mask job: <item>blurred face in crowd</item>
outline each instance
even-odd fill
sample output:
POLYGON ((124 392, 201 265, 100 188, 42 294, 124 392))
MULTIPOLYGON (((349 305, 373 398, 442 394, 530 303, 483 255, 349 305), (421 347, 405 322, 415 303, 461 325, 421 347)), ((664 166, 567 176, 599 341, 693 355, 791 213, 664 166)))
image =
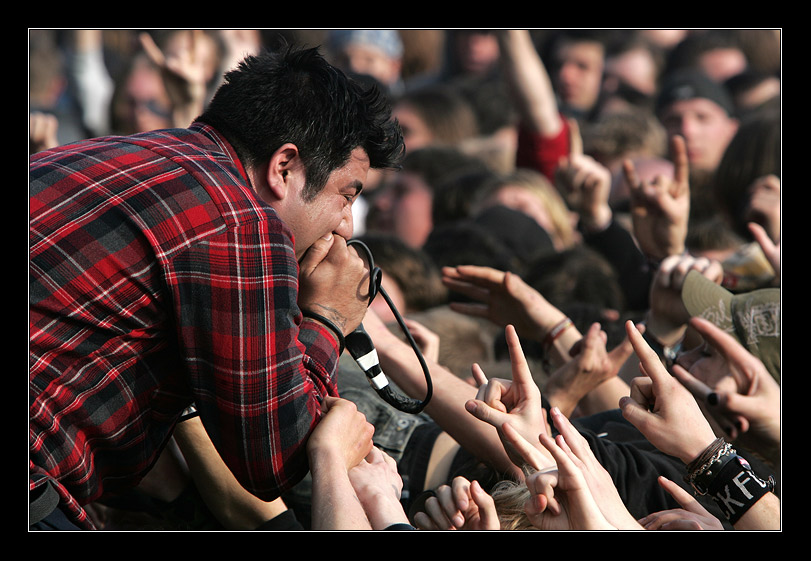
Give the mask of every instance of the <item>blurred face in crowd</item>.
POLYGON ((684 29, 644 29, 639 31, 640 35, 645 37, 654 44, 665 49, 670 49, 674 47, 686 37, 689 33, 689 31, 684 29))
POLYGON ((374 199, 376 227, 384 231, 395 234, 411 247, 421 247, 430 233, 433 226, 432 215, 433 196, 429 187, 419 175, 409 172, 399 172, 393 178, 374 199))
POLYGON ((491 33, 459 32, 455 39, 457 56, 461 67, 464 72, 474 75, 483 75, 488 73, 498 61, 500 53, 497 37, 491 33))
POLYGON ((340 67, 355 73, 372 76, 384 85, 389 86, 396 84, 400 77, 401 67, 401 60, 389 56, 380 49, 362 44, 348 44, 341 49, 337 56, 336 64, 340 67))
POLYGON ((119 120, 122 128, 121 132, 128 134, 166 128, 171 125, 171 105, 160 71, 144 59, 138 59, 133 67, 126 81, 124 99, 124 104, 119 110, 119 120))
POLYGON ((698 63, 701 70, 712 79, 718 82, 723 82, 729 78, 742 72, 747 68, 748 64, 746 57, 741 50, 734 48, 720 48, 709 51, 701 56, 698 63))
POLYGON ((655 95, 657 87, 658 71, 654 57, 649 50, 642 48, 637 48, 606 59, 604 87, 611 91, 616 90, 620 83, 627 84, 641 93, 648 95, 655 95))
MULTIPOLYGON (((724 356, 709 343, 703 342, 698 346, 679 354, 675 361, 697 379, 718 393, 745 394, 749 391, 750 381, 741 373, 734 371, 724 356)), ((714 415, 708 413, 707 418, 713 426, 727 433, 728 437, 733 439, 738 436, 735 426, 734 419, 729 419, 722 428, 715 419, 714 415)))
POLYGON ((717 167, 727 146, 737 131, 738 125, 737 120, 729 116, 723 108, 711 100, 702 98, 676 101, 664 110, 660 118, 669 136, 679 134, 685 138, 691 170, 712 171, 717 167))
POLYGON ((555 57, 558 69, 555 74, 555 85, 557 93, 564 104, 579 110, 588 111, 596 104, 600 94, 604 68, 604 49, 602 45, 596 42, 588 41, 565 41, 558 47, 555 57))
POLYGON ((393 118, 397 119, 403 132, 404 143, 408 153, 431 144, 434 140, 434 133, 425 121, 421 114, 414 109, 409 103, 402 101, 394 106, 392 114, 393 118))
POLYGON ((521 212, 532 218, 551 235, 555 230, 555 225, 546 206, 540 198, 521 186, 508 185, 501 188, 486 201, 489 205, 502 205, 521 212))

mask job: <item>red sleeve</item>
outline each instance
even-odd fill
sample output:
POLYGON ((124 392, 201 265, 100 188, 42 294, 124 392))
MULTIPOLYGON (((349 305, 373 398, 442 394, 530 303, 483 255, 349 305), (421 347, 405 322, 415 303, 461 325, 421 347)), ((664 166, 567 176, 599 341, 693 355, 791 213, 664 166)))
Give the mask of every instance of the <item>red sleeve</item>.
POLYGON ((538 133, 529 130, 525 127, 519 125, 516 161, 516 167, 533 169, 545 175, 548 179, 553 180, 555 171, 561 157, 566 156, 569 152, 569 125, 565 118, 561 120, 563 125, 558 135, 551 137, 545 137, 538 133))

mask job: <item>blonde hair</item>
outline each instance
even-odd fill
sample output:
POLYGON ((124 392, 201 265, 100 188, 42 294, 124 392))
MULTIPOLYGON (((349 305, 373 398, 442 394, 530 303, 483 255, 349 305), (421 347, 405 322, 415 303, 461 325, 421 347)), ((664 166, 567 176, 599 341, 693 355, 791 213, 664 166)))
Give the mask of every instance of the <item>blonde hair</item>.
MULTIPOLYGON (((525 510, 525 504, 530 497, 530 493, 525 483, 509 479, 496 483, 490 491, 498 516, 501 530, 537 530, 528 517, 525 510)), ((535 470, 525 465, 523 469, 525 477, 531 474, 535 470)))
POLYGON ((569 209, 556 187, 541 173, 532 169, 524 168, 517 168, 505 176, 496 184, 483 193, 478 201, 479 210, 489 204, 489 199, 497 194, 499 190, 511 187, 517 187, 526 190, 540 201, 547 211, 551 224, 551 229, 548 233, 555 243, 556 250, 560 251, 577 245, 579 238, 569 209))

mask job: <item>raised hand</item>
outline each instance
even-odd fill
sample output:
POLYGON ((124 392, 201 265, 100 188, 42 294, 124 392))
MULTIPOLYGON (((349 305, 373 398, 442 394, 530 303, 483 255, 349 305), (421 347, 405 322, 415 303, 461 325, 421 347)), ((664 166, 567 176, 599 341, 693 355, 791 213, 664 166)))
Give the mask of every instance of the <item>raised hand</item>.
POLYGON ((736 380, 735 384, 708 384, 706 378, 691 374, 688 363, 679 362, 673 366, 673 374, 695 397, 700 402, 706 404, 705 409, 725 433, 726 437, 759 452, 775 464, 779 461, 781 388, 759 359, 753 355, 732 336, 703 318, 693 318, 691 325, 726 364, 724 370, 730 378, 736 380))
POLYGON ((724 274, 723 267, 719 261, 705 257, 697 257, 687 254, 667 256, 661 263, 652 282, 650 296, 650 306, 646 320, 646 329, 658 340, 664 344, 673 345, 679 341, 684 334, 690 316, 683 303, 681 296, 683 283, 690 270, 696 270, 715 283, 720 285, 724 274))
MULTIPOLYGON (((509 457, 518 468, 523 468, 525 457, 513 449, 509 440, 505 439, 502 426, 509 421, 513 429, 520 433, 529 441, 535 443, 539 433, 548 433, 549 428, 546 422, 546 413, 543 409, 540 390, 534 380, 523 352, 515 329, 510 325, 505 330, 512 368, 512 380, 496 379, 488 380, 479 366, 474 364, 473 371, 474 378, 480 386, 476 399, 468 401, 465 405, 467 410, 478 419, 491 425, 496 428, 509 457)), ((538 450, 544 452, 543 448, 538 444, 538 450)))
POLYGON ((633 233, 643 252, 652 259, 661 260, 670 255, 684 254, 690 207, 689 166, 685 142, 681 136, 672 136, 670 143, 671 159, 674 165, 673 177, 661 175, 648 182, 641 182, 631 161, 627 160, 622 163, 626 180, 629 186, 633 233))
POLYGON ((443 485, 436 489, 435 496, 430 497, 425 501, 423 509, 414 515, 414 525, 423 530, 469 530, 473 531, 490 530, 500 530, 500 524, 492 497, 483 489, 478 481, 469 481, 463 477, 457 475, 449 485, 443 485))
MULTIPOLYGON (((525 512, 532 525, 541 530, 608 530, 617 529, 605 516, 592 492, 582 467, 576 455, 568 445, 565 436, 561 435, 554 439, 546 434, 539 434, 539 440, 555 460, 556 468, 537 471, 527 476, 526 483, 530 496, 525 505, 525 512)), ((518 439, 522 437, 507 430, 512 438, 518 439)), ((530 452, 532 447, 527 447, 525 451, 530 452)))
MULTIPOLYGON (((550 374, 543 392, 550 404, 559 408, 568 417, 584 397, 607 381, 617 376, 621 368, 633 353, 633 349, 627 338, 620 344, 610 351, 606 351, 606 336, 599 323, 594 323, 580 342, 571 351, 572 356, 570 360, 550 374)), ((616 399, 610 407, 615 407, 616 399)))
MULTIPOLYGON (((582 501, 580 508, 592 508, 591 501, 595 501, 600 511, 600 515, 614 528, 625 529, 640 529, 638 525, 624 504, 610 475, 595 457, 588 443, 562 412, 553 406, 550 412, 553 424, 560 434, 555 441, 548 435, 539 435, 539 441, 553 456, 556 462, 561 459, 552 452, 557 448, 565 452, 568 464, 569 474, 583 479, 588 488, 588 494, 578 487, 578 492, 585 493, 578 498, 582 501), (571 472, 576 469, 577 475, 571 472)), ((546 484, 551 484, 549 469, 542 466, 534 460, 538 452, 521 436, 507 424, 504 432, 515 449, 520 451, 527 460, 528 465, 548 475, 534 475, 546 484)), ((545 501, 530 506, 537 508, 545 507, 545 501)))
POLYGON ((164 53, 147 32, 139 33, 138 39, 146 54, 161 71, 165 86, 173 107, 173 121, 175 126, 185 127, 189 125, 195 117, 202 113, 206 98, 206 65, 204 53, 205 46, 200 37, 202 30, 185 30, 189 35, 188 39, 178 51, 168 55, 164 53))
POLYGON ((52 148, 58 145, 58 140, 57 133, 59 124, 56 116, 52 114, 38 111, 32 111, 29 116, 29 149, 30 153, 34 153, 52 148))
POLYGON ((660 451, 678 458, 687 464, 700 455, 716 438, 709 424, 691 393, 675 378, 668 372, 656 353, 648 345, 634 324, 629 321, 626 325, 626 330, 634 350, 640 361, 640 368, 645 376, 636 378, 631 382, 631 395, 621 399, 619 405, 624 417, 641 431, 644 436, 660 451))
POLYGON ((443 282, 448 288, 473 300, 473 303, 451 303, 452 309, 464 314, 488 319, 495 324, 504 327, 509 324, 513 325, 520 336, 538 340, 564 316, 537 291, 515 274, 487 267, 464 265, 455 267, 446 267, 442 269, 443 282))
POLYGON ((762 225, 753 222, 748 224, 748 228, 757 243, 758 243, 775 272, 779 279, 780 273, 781 255, 779 237, 776 243, 762 225))
POLYGON ((440 336, 422 324, 410 318, 402 318, 405 324, 424 356, 429 359, 435 362, 439 363, 440 336))
POLYGON ((569 119, 570 151, 568 156, 561 159, 555 174, 555 183, 571 210, 577 212, 584 227, 591 231, 599 231, 608 226, 614 216, 608 202, 611 190, 612 179, 610 170, 590 156, 583 153, 583 145, 578 123, 573 119, 569 119))

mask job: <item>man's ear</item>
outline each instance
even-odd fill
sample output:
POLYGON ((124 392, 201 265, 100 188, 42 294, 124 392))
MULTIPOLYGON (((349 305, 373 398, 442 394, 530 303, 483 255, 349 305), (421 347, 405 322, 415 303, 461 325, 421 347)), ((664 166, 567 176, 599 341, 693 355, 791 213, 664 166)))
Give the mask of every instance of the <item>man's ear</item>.
POLYGON ((270 158, 266 172, 267 185, 272 197, 278 200, 283 200, 292 192, 297 192, 299 185, 304 185, 304 168, 297 147, 291 143, 286 143, 277 150, 270 158))

